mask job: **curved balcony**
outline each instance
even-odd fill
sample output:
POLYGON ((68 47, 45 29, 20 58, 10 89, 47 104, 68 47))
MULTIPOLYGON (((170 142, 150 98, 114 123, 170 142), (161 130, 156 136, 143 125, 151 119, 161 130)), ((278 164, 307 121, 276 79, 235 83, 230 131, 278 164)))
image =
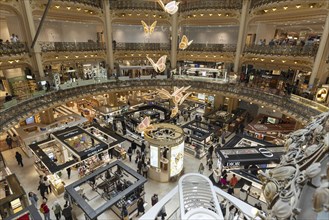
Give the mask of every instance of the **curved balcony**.
POLYGON ((251 46, 246 46, 244 52, 247 53, 258 54, 271 55, 275 55, 296 56, 307 56, 312 57, 316 56, 317 51, 318 49, 318 45, 312 45, 298 46, 284 45, 286 46, 280 45, 271 46, 269 45, 249 45, 251 46))
POLYGON ((92 51, 105 50, 105 43, 85 42, 40 42, 39 41, 42 52, 58 52, 77 51, 92 51))
MULTIPOLYGON (((257 104, 265 105, 271 108, 276 109, 285 114, 303 123, 309 122, 312 117, 321 113, 322 111, 314 107, 318 104, 313 101, 311 105, 286 97, 284 97, 263 92, 257 89, 248 88, 244 86, 218 83, 211 78, 207 81, 201 81, 188 78, 182 79, 177 78, 174 80, 170 79, 120 80, 116 80, 92 81, 89 85, 84 83, 64 90, 60 90, 56 92, 51 92, 20 102, 13 106, 1 111, 0 118, 0 130, 4 130, 8 126, 13 126, 25 117, 27 117, 57 104, 70 101, 75 99, 98 94, 103 94, 107 92, 126 91, 146 89, 167 88, 191 86, 191 90, 204 93, 219 93, 228 97, 239 98, 247 101, 251 101, 257 104)), ((328 112, 329 108, 324 107, 325 108, 328 112)))
POLYGON ((236 52, 236 45, 234 44, 207 44, 193 43, 184 51, 190 51, 213 52, 236 52))
POLYGON ((150 2, 134 0, 109 0, 110 4, 110 9, 113 10, 122 10, 126 9, 139 10, 152 10, 163 11, 163 10, 158 3, 154 2, 150 2))
POLYGON ((180 5, 180 11, 183 12, 191 11, 196 10, 205 10, 210 9, 214 10, 225 9, 234 10, 238 10, 242 8, 242 1, 240 0, 224 0, 220 1, 208 0, 188 0, 190 1, 182 2, 180 5))
POLYGON ((251 8, 255 8, 260 6, 270 4, 284 2, 289 2, 286 0, 252 0, 251 3, 251 8))
POLYGON ((83 4, 95 7, 102 8, 101 0, 60 0, 62 1, 76 3, 83 4))
POLYGON ((171 45, 168 43, 115 43, 114 48, 117 51, 121 51, 125 50, 132 51, 168 51, 171 49, 171 45))
POLYGON ((28 48, 26 43, 24 42, 19 42, 17 43, 4 43, 0 44, 0 56, 5 56, 16 55, 26 53, 28 52, 28 48))

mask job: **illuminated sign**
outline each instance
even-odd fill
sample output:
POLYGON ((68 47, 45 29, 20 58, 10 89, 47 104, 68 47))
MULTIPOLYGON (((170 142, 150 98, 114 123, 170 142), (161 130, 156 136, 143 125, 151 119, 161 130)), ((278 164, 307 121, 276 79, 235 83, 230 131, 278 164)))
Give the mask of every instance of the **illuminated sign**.
POLYGON ((265 148, 259 148, 258 151, 266 157, 270 158, 274 156, 273 153, 269 150, 265 148))
POLYGON ((183 167, 184 155, 184 142, 183 142, 177 146, 171 148, 170 168, 170 177, 174 176, 178 174, 182 171, 183 167))
POLYGON ((158 147, 150 146, 150 165, 154 167, 158 168, 158 156, 159 158, 158 151, 158 147))

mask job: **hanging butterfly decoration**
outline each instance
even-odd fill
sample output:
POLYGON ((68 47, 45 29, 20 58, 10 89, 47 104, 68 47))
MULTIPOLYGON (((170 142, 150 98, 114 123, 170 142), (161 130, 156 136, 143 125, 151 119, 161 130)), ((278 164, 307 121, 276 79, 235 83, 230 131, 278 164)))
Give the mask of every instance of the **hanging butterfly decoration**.
POLYGON ((172 15, 176 13, 178 10, 178 8, 179 2, 173 1, 170 2, 165 5, 164 4, 162 1, 163 0, 157 0, 157 1, 163 10, 168 13, 172 15))
POLYGON ((160 57, 158 61, 157 62, 156 64, 153 60, 153 59, 147 56, 146 56, 149 61, 153 67, 156 72, 158 73, 162 73, 166 68, 166 61, 167 55, 162 55, 164 56, 160 57))
POLYGON ((193 41, 194 40, 188 41, 188 37, 187 39, 186 35, 183 35, 183 36, 180 43, 179 44, 179 49, 185 50, 185 48, 186 50, 188 46, 190 46, 193 41))
POLYGON ((154 32, 157 22, 158 21, 154 21, 149 27, 143 20, 141 20, 142 26, 143 24, 144 32, 145 36, 149 38, 152 33, 154 32))
POLYGON ((154 126, 151 125, 151 121, 150 116, 149 118, 148 116, 144 118, 141 123, 137 126, 136 131, 140 132, 140 133, 154 130, 155 129, 154 126))
POLYGON ((191 92, 188 92, 184 94, 186 95, 182 94, 187 91, 186 90, 190 88, 192 86, 187 86, 189 87, 185 87, 177 88, 179 87, 174 87, 174 92, 171 94, 166 90, 162 88, 163 89, 155 89, 158 91, 158 95, 163 99, 171 99, 173 102, 175 106, 172 110, 171 113, 171 118, 177 115, 178 111, 178 106, 180 106, 191 94, 191 92))

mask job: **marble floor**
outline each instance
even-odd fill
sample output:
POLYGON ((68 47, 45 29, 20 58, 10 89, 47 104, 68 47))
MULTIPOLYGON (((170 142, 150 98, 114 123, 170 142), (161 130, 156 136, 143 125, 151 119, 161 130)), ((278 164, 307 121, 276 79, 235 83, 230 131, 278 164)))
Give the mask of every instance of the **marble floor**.
MULTIPOLYGON (((34 158, 28 158, 20 148, 16 148, 2 152, 5 161, 11 172, 16 174, 21 184, 27 193, 31 191, 36 193, 40 197, 40 194, 37 189, 38 188, 39 176, 34 167, 34 158), (16 161, 15 156, 16 151, 20 152, 23 156, 24 167, 18 166, 16 161)), ((166 183, 159 183, 149 179, 148 180, 145 185, 145 201, 147 204, 145 207, 147 211, 151 206, 151 198, 154 193, 157 193, 159 197, 159 200, 168 192, 178 184, 178 181, 174 182, 166 183)), ((200 160, 188 155, 185 155, 184 160, 184 173, 190 173, 197 172, 200 162, 207 163, 205 157, 200 161, 200 160)), ((65 202, 62 194, 57 196, 51 193, 45 196, 49 199, 47 203, 50 209, 55 201, 57 201, 63 206, 65 202)), ((62 179, 66 185, 68 185, 75 181, 79 179, 77 171, 72 169, 71 177, 69 180, 67 177, 66 172, 63 172, 62 179)), ((97 218, 99 219, 119 219, 110 209, 97 218)), ((80 208, 74 206, 74 215, 76 219, 85 219, 84 214, 80 208)), ((166 207, 168 213, 172 212, 172 210, 176 210, 179 202, 177 197, 177 201, 170 202, 166 207)), ((122 162, 136 170, 137 167, 133 160, 131 163, 128 158, 122 162)), ((208 177, 211 173, 207 168, 203 174, 208 177)), ((131 214, 132 219, 139 219, 135 216, 138 212, 131 214)), ((131 144, 126 141, 124 145, 126 149, 131 144)), ((51 210, 51 220, 56 218, 51 210)), ((41 198, 38 202, 40 206, 41 198)))

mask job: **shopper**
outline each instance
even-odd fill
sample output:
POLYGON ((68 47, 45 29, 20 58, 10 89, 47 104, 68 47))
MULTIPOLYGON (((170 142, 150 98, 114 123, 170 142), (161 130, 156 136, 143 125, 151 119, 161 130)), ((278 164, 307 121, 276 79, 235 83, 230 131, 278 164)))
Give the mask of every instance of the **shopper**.
POLYGON ((145 163, 144 163, 142 168, 142 172, 144 177, 147 178, 147 176, 149 168, 147 164, 145 163))
POLYGON ((209 170, 210 172, 212 169, 213 161, 211 157, 208 162, 209 170))
POLYGON ((262 207, 260 202, 257 203, 253 206, 259 210, 262 210, 262 207))
POLYGON ((211 157, 212 157, 214 149, 213 145, 212 145, 208 148, 208 152, 210 156, 211 157))
POLYGON ((19 164, 22 168, 24 166, 23 163, 22 159, 22 155, 18 152, 17 151, 15 157, 18 163, 18 166, 19 164))
POLYGON ((48 176, 44 176, 43 181, 46 187, 47 187, 46 190, 47 194, 51 193, 52 191, 50 184, 50 182, 47 177, 48 176))
POLYGON ((129 213, 127 209, 126 205, 124 205, 122 206, 121 215, 121 219, 124 220, 129 220, 129 213))
POLYGON ((137 166, 138 169, 137 170, 138 173, 141 174, 142 174, 143 163, 142 160, 139 160, 137 166))
POLYGON ((204 166, 203 163, 200 163, 198 171, 200 174, 203 174, 204 170, 204 166))
POLYGON ((220 181, 222 187, 227 186, 228 183, 227 178, 227 174, 223 175, 223 176, 220 181))
POLYGON ((145 213, 144 202, 143 198, 139 198, 138 203, 137 201, 137 206, 138 212, 136 216, 137 218, 139 216, 139 212, 140 213, 144 214, 145 213))
POLYGON ((135 153, 137 146, 135 142, 133 142, 132 141, 131 146, 133 153, 135 153))
POLYGON ((13 139, 8 135, 7 134, 6 141, 7 146, 8 144, 9 149, 13 149, 12 148, 13 139))
POLYGON ((45 200, 47 200, 47 198, 45 196, 46 190, 47 192, 47 187, 43 181, 39 181, 39 184, 38 189, 40 192, 41 197, 45 200))
POLYGON ((46 200, 43 200, 42 205, 41 203, 40 209, 39 209, 42 214, 43 212, 44 218, 44 220, 51 220, 50 217, 50 211, 46 203, 46 200))
POLYGON ((238 179, 237 179, 235 174, 233 174, 232 178, 230 180, 230 186, 232 186, 234 188, 238 181, 238 179))
POLYGON ((233 186, 229 185, 227 193, 231 195, 234 194, 234 190, 233 186))
POLYGON ((131 162, 133 152, 132 147, 129 147, 127 153, 129 157, 129 161, 131 162))
POLYGON ((52 205, 52 209, 56 217, 56 220, 60 220, 61 216, 62 209, 59 203, 57 202, 59 201, 55 201, 53 207, 52 205))
POLYGON ((64 216, 65 220, 73 220, 72 211, 72 207, 68 204, 66 203, 64 206, 63 210, 62 211, 62 215, 64 216))
POLYGON ((30 201, 32 205, 33 205, 37 208, 38 207, 37 204, 38 198, 36 194, 32 192, 29 192, 28 195, 30 201))
POLYGON ((159 195, 155 194, 151 197, 151 205, 154 206, 158 201, 158 196, 159 195))
POLYGON ((5 98, 5 102, 11 101, 12 100, 12 96, 7 93, 6 92, 5 98))
POLYGON ((70 179, 71 173, 71 168, 69 167, 66 169, 67 173, 68 179, 70 179))

